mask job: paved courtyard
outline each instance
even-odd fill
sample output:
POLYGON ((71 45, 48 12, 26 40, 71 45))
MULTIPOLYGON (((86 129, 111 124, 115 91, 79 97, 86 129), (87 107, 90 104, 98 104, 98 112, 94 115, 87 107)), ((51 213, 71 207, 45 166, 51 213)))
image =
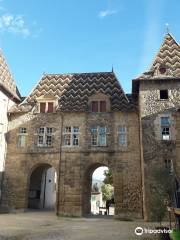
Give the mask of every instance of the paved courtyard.
POLYGON ((154 230, 154 224, 150 223, 137 222, 131 221, 121 221, 110 218, 63 218, 57 217, 51 212, 26 212, 28 213, 5 214, 0 214, 0 240, 8 239, 17 240, 29 240, 33 239, 38 240, 98 240, 129 240, 144 239, 146 240, 155 238, 146 234, 140 237, 135 235, 134 231, 137 226, 153 228, 154 230))

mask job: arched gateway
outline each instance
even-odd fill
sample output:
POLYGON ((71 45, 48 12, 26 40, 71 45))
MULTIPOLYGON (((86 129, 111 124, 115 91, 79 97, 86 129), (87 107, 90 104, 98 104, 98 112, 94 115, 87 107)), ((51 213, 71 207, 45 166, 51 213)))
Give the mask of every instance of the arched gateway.
MULTIPOLYGON (((84 176, 83 185, 83 197, 82 208, 83 216, 85 216, 91 214, 91 200, 92 184, 92 176, 95 170, 101 167, 106 167, 108 166, 100 163, 95 163, 88 167, 88 168, 85 172, 84 176)), ((102 207, 101 205, 100 207, 102 207)))
POLYGON ((56 197, 56 195, 57 175, 55 170, 51 165, 47 164, 41 164, 32 169, 29 181, 28 196, 28 208, 33 209, 55 209, 56 197))

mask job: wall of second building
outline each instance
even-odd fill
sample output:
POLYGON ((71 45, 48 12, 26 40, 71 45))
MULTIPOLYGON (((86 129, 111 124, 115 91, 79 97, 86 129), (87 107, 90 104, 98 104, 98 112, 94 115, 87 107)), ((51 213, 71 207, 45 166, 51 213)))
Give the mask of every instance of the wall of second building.
POLYGON ((1 111, 0 118, 0 172, 4 171, 4 164, 6 152, 6 134, 8 126, 8 118, 7 113, 10 108, 10 107, 14 105, 14 102, 6 95, 0 90, 0 107, 1 111))
POLYGON ((0 116, 0 200, 1 198, 1 188, 4 171, 5 162, 6 154, 6 136, 8 125, 8 118, 7 113, 10 107, 14 105, 14 103, 5 93, 0 90, 0 107, 1 111, 0 116))
POLYGON ((142 136, 142 150, 144 162, 144 202, 146 211, 145 212, 145 219, 152 219, 155 215, 152 211, 152 207, 154 196, 152 188, 156 183, 155 179, 153 175, 156 171, 156 169, 162 169, 166 170, 166 161, 171 161, 175 167, 177 160, 176 153, 178 145, 177 144, 177 131, 178 123, 176 120, 176 109, 180 104, 180 97, 178 92, 180 91, 180 84, 178 81, 165 79, 166 80, 158 80, 146 81, 140 82, 139 97, 140 114, 141 118, 142 136), (162 137, 161 121, 161 117, 168 117, 170 122, 170 140, 163 140, 162 137), (168 90, 168 99, 164 100, 160 100, 160 90, 164 90, 168 90))
POLYGON ((157 114, 164 111, 165 110, 180 106, 180 98, 179 94, 180 90, 180 81, 175 79, 169 80, 171 79, 166 79, 162 80, 148 80, 140 81, 139 94, 139 100, 140 112, 141 118, 144 118, 148 116, 152 116, 153 114, 157 114), (165 100, 161 100, 160 97, 160 90, 168 90, 169 99, 165 100))

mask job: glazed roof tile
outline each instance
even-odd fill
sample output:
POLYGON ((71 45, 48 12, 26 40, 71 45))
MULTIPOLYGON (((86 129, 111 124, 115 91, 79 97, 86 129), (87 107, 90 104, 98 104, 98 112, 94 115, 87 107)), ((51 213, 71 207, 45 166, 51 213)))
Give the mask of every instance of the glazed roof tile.
POLYGON ((20 101, 21 99, 21 97, 16 85, 16 84, 13 78, 8 66, 3 55, 2 50, 0 50, 0 85, 2 89, 3 89, 9 94, 16 100, 20 101))
POLYGON ((165 37, 163 42, 157 54, 154 59, 152 64, 148 71, 144 73, 136 79, 142 80, 147 79, 161 79, 176 78, 180 78, 180 46, 169 32, 165 37), (163 74, 160 70, 161 67, 166 69, 164 73, 163 74))
POLYGON ((134 109, 137 103, 130 101, 124 92, 114 73, 112 72, 101 72, 99 73, 86 73, 64 74, 45 74, 37 85, 26 99, 18 106, 12 111, 29 111, 30 106, 34 106, 38 98, 40 98, 46 95, 51 96, 58 98, 58 109, 62 111, 87 111, 88 101, 89 97, 99 92, 105 94, 109 96, 111 101, 111 111, 125 111, 134 109))

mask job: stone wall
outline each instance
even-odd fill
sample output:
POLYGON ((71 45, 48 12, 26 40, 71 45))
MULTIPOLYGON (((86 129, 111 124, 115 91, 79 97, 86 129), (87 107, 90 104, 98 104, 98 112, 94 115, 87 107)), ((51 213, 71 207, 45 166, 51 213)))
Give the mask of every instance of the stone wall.
POLYGON ((180 106, 180 94, 179 96, 180 88, 180 82, 177 80, 173 79, 171 80, 165 79, 163 80, 150 80, 140 81, 139 96, 140 108, 141 116, 142 118, 151 115, 159 113, 164 111, 165 110, 180 106), (167 100, 160 100, 159 94, 159 90, 164 90, 166 89, 170 90, 169 91, 169 99, 167 100))
POLYGON ((139 118, 137 112, 91 113, 58 113, 38 114, 28 113, 11 115, 8 136, 8 148, 4 186, 3 203, 7 205, 12 209, 23 209, 27 208, 27 197, 29 185, 29 179, 32 172, 39 164, 48 164, 54 167, 57 171, 59 184, 58 189, 56 209, 59 215, 70 216, 81 216, 88 213, 90 208, 89 203, 91 179, 92 172, 99 166, 107 166, 112 169, 113 173, 115 192, 116 216, 132 218, 142 217, 142 195, 141 170, 139 132, 139 118), (80 139, 79 146, 75 147, 67 147, 61 145, 62 126, 80 126, 80 139), (104 125, 107 127, 107 146, 97 147, 92 147, 91 142, 90 127, 95 126, 101 126, 104 125), (53 147, 37 147, 37 127, 53 127, 53 147), (120 125, 126 125, 128 133, 128 142, 127 146, 120 147, 118 144, 118 138, 117 127, 120 125), (18 148, 17 142, 19 127, 27 127, 26 148, 18 148))
MULTIPOLYGON (((156 183, 152 181, 152 175, 155 170, 159 168, 165 169, 165 160, 172 160, 174 166, 177 166, 177 153, 179 146, 177 140, 177 130, 180 126, 177 120, 177 109, 180 105, 180 97, 179 93, 180 89, 180 84, 175 80, 170 80, 166 79, 164 80, 144 81, 140 83, 139 96, 139 102, 141 119, 142 133, 142 148, 144 163, 144 175, 143 179, 144 191, 145 218, 149 219, 151 215, 151 201, 153 197, 152 194, 152 185, 156 183), (171 139, 167 141, 162 140, 161 131, 160 118, 165 116, 169 116, 171 125, 170 126, 171 139), (159 90, 163 90, 168 88, 169 92, 169 99, 165 100, 160 100, 159 95, 159 90)), ((175 168, 178 173, 179 169, 175 167, 175 168)))

